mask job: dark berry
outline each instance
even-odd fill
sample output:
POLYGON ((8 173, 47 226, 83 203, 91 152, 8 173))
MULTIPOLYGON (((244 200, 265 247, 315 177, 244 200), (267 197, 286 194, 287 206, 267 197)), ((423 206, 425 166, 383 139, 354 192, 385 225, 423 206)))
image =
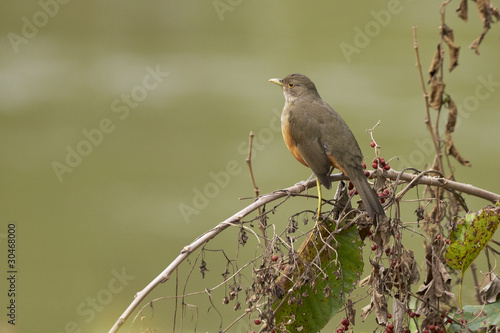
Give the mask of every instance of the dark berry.
POLYGON ((345 326, 349 326, 349 324, 350 324, 348 319, 347 318, 343 318, 341 321, 341 324, 345 326))
POLYGON ((385 170, 390 170, 391 166, 390 168, 389 164, 385 164, 384 167, 385 170))
POLYGON ((378 163, 373 162, 372 167, 373 169, 377 169, 378 165, 378 163))
POLYGON ((350 190, 352 190, 354 188, 354 184, 351 182, 350 181, 348 188, 350 190))
POLYGON ((371 247, 371 250, 374 251, 377 249, 377 245, 375 244, 374 243, 371 247))
POLYGON ((364 173, 366 177, 369 177, 370 176, 370 172, 369 171, 365 171, 364 173))
POLYGON ((370 144, 370 145, 372 148, 376 146, 374 145, 376 145, 374 141, 373 140, 370 144))
POLYGON ((392 317, 393 316, 389 313, 387 316, 388 319, 391 319, 392 317))
POLYGON ((273 261, 277 261, 279 258, 279 256, 277 255, 273 255, 271 259, 273 261))
POLYGON ((261 323, 262 322, 258 319, 255 319, 254 322, 256 325, 260 325, 261 323))
POLYGON ((366 169, 366 165, 363 161, 362 165, 363 169, 366 169))

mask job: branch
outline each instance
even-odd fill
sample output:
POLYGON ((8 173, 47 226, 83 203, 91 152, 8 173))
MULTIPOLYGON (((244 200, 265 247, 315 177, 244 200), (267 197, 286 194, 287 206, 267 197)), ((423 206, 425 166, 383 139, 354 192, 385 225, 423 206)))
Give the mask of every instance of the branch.
POLYGON ((418 176, 420 174, 412 174, 402 173, 392 169, 390 170, 381 170, 384 177, 394 179, 396 179, 399 175, 400 179, 409 182, 413 181, 415 178, 419 178, 415 183, 415 185, 419 184, 442 187, 446 189, 453 190, 471 195, 487 200, 493 203, 495 203, 500 200, 500 195, 477 187, 471 185, 449 180, 443 177, 418 176))
MULTIPOLYGON (((117 332, 134 310, 157 285, 167 281, 178 266, 192 253, 230 226, 240 222, 243 218, 266 204, 284 197, 296 196, 307 189, 312 188, 316 186, 316 178, 308 181, 298 183, 293 186, 267 194, 258 197, 254 202, 222 222, 196 239, 190 244, 184 247, 176 259, 161 273, 141 291, 136 294, 133 301, 119 318, 109 332, 117 332)), ((415 185, 420 184, 436 186, 458 191, 479 197, 490 201, 494 203, 500 199, 500 195, 473 186, 468 184, 463 184, 440 177, 419 176, 418 174, 409 174, 392 170, 385 170, 379 169, 370 172, 370 178, 375 178, 379 174, 386 178, 403 180, 409 182, 413 181, 415 185)), ((348 180, 348 177, 340 173, 329 176, 332 181, 348 180)))

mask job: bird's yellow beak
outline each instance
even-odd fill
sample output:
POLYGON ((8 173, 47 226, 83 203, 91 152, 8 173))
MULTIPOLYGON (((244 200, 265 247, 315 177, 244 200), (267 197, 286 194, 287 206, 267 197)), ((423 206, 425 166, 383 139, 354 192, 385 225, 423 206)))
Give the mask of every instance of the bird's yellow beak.
POLYGON ((268 80, 270 81, 268 82, 271 82, 277 84, 281 86, 283 86, 283 83, 281 79, 273 78, 268 80))

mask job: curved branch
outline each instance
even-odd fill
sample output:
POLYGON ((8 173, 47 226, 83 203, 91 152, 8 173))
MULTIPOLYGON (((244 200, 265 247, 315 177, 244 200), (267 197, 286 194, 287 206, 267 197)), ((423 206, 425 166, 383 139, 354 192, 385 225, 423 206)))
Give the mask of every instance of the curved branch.
MULTIPOLYGON (((153 289, 158 285, 168 280, 174 271, 189 255, 230 226, 241 221, 244 217, 257 210, 266 204, 287 196, 295 196, 308 189, 316 186, 316 178, 308 181, 298 183, 293 186, 267 194, 258 197, 254 202, 222 222, 196 239, 190 244, 184 247, 176 259, 161 273, 141 291, 136 294, 133 301, 119 318, 109 332, 112 333, 117 331, 136 308, 153 289)), ((478 188, 468 184, 464 184, 438 177, 423 176, 418 174, 409 174, 392 170, 385 170, 379 169, 371 172, 369 178, 375 178, 379 172, 384 178, 396 179, 399 175, 399 180, 411 182, 416 185, 422 184, 441 187, 458 191, 479 197, 490 201, 494 203, 500 199, 500 195, 495 193, 478 188)), ((348 177, 343 174, 334 174, 329 177, 333 181, 348 180, 348 177)))

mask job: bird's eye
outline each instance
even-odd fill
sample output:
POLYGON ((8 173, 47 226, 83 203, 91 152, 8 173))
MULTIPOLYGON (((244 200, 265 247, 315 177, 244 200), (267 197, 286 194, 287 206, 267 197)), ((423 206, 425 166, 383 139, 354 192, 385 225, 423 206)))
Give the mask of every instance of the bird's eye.
POLYGON ((289 88, 292 88, 294 85, 294 83, 290 82, 288 84, 289 88))

